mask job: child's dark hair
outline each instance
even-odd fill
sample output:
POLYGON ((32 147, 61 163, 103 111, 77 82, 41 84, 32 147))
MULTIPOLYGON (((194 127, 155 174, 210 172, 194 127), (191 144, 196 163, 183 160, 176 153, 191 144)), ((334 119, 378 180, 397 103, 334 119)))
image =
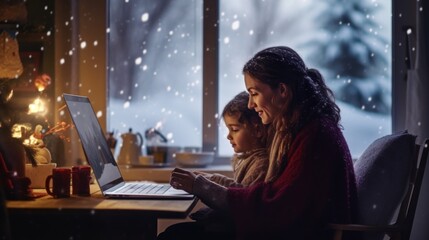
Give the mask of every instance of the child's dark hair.
POLYGON ((235 97, 226 104, 224 108, 221 116, 223 117, 226 115, 233 116, 237 115, 239 116, 238 121, 243 124, 248 124, 256 121, 259 117, 257 113, 252 109, 250 109, 247 107, 249 99, 249 95, 247 92, 243 91, 235 96, 235 97))
POLYGON ((238 94, 231 100, 226 104, 221 115, 223 119, 226 115, 231 116, 238 116, 238 122, 242 124, 250 125, 251 126, 261 133, 261 139, 265 145, 266 141, 266 137, 267 127, 263 125, 263 124, 257 112, 253 109, 248 109, 249 94, 244 91, 238 94))

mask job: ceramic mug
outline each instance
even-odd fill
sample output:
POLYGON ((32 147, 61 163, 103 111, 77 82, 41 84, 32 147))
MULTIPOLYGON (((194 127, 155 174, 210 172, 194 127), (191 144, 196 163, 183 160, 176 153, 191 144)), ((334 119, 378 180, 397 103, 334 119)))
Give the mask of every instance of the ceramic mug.
POLYGON ((71 169, 69 168, 56 168, 52 169, 52 174, 47 177, 45 183, 45 188, 48 194, 56 198, 61 198, 70 197, 70 193, 71 173, 71 169), (52 191, 50 184, 52 180, 52 191))
POLYGON ((89 196, 90 194, 90 189, 91 171, 91 167, 89 166, 83 165, 85 166, 76 166, 72 167, 72 194, 75 195, 89 196))

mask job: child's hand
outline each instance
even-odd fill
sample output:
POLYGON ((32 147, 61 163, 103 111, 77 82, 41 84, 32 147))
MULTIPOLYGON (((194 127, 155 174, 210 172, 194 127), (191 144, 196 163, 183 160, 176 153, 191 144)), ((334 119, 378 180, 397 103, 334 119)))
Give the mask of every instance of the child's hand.
POLYGON ((174 188, 183 190, 189 193, 193 194, 193 187, 195 179, 197 175, 189 171, 179 168, 175 168, 172 172, 170 180, 170 185, 174 188))

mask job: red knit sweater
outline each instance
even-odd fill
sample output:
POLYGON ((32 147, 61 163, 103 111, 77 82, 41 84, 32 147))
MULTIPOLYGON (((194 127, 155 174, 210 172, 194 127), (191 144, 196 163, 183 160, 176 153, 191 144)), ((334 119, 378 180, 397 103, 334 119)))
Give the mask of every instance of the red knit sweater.
POLYGON ((237 239, 329 239, 330 232, 325 229, 328 222, 349 223, 356 217, 356 185, 352 162, 348 147, 340 129, 333 123, 327 120, 316 120, 304 127, 293 141, 287 155, 288 162, 286 168, 274 183, 262 183, 246 188, 228 188, 228 202, 236 226, 237 239))

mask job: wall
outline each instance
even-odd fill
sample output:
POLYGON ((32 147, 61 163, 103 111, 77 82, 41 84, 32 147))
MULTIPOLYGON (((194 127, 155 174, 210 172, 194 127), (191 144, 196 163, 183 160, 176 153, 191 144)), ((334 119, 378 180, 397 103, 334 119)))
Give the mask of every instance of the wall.
MULTIPOLYGON (((105 13, 107 1, 101 0, 84 1, 82 0, 65 0, 61 1, 56 1, 55 8, 55 74, 57 83, 55 91, 56 98, 60 98, 63 93, 69 93, 81 95, 86 95, 91 99, 95 112, 101 111, 103 114, 99 119, 102 129, 106 129, 106 115, 107 103, 106 98, 107 70, 106 40, 107 36, 105 26, 107 17, 105 13), (82 48, 81 43, 86 41, 86 47, 82 48), (64 59, 64 63, 60 63, 61 59, 64 59)), ((77 159, 85 159, 75 129, 71 129, 67 132, 70 137, 70 142, 66 144, 66 158, 65 163, 68 165, 76 164, 77 159)), ((56 116, 56 121, 71 121, 66 112, 59 112, 56 116)), ((64 101, 56 101, 55 109, 60 109, 64 105, 64 101)))

